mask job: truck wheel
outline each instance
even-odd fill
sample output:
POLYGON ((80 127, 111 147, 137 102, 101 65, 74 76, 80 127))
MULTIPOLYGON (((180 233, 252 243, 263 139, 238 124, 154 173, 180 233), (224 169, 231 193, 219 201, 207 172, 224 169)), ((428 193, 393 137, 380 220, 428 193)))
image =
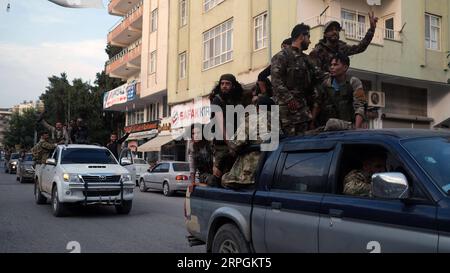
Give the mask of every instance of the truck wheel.
POLYGON ((148 189, 147 188, 143 179, 141 179, 139 184, 139 188, 141 192, 147 192, 148 189))
POLYGON ((169 186, 168 182, 164 182, 163 187, 163 192, 164 196, 168 197, 172 196, 174 192, 170 190, 170 186, 169 186))
POLYGON ((60 202, 59 199, 57 187, 55 186, 52 191, 52 207, 53 215, 56 217, 62 217, 66 215, 67 213, 66 205, 60 202))
POLYGON ((46 197, 42 195, 41 190, 39 188, 38 181, 37 179, 34 185, 34 190, 35 200, 36 204, 41 205, 48 203, 46 197))
POLYGON ((130 212, 132 208, 132 201, 127 201, 123 200, 121 205, 117 205, 115 206, 116 210, 116 213, 120 215, 128 215, 130 212))
POLYGON ((233 224, 226 224, 220 227, 218 231, 214 237, 212 244, 212 253, 249 253, 250 251, 248 244, 239 229, 233 224))

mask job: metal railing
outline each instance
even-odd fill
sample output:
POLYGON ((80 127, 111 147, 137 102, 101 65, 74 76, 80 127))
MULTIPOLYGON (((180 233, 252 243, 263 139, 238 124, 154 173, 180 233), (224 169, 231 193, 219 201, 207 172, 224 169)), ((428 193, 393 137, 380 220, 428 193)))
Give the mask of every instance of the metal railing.
POLYGON ((365 37, 367 30, 366 24, 355 21, 342 19, 342 27, 345 31, 345 34, 347 38, 361 40, 365 37))
POLYGON ((142 43, 142 39, 140 39, 136 41, 128 47, 124 49, 118 54, 116 55, 106 62, 106 65, 109 65, 120 59, 126 55, 127 54, 131 52, 135 49, 139 47, 142 43))
POLYGON ((109 33, 110 33, 126 20, 132 15, 139 10, 139 9, 143 4, 143 0, 139 2, 124 16, 124 17, 119 20, 113 25, 109 31, 109 33))

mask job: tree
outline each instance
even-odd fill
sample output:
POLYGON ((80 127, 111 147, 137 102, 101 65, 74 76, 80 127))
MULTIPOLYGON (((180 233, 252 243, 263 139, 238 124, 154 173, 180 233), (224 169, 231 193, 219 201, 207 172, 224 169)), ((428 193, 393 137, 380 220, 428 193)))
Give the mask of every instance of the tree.
POLYGON ((4 144, 7 147, 13 147, 17 145, 20 145, 22 149, 31 149, 34 145, 34 139, 35 131, 39 133, 42 131, 42 126, 36 124, 36 116, 37 114, 35 109, 31 108, 32 109, 27 109, 22 113, 13 113, 9 122, 9 128, 5 131, 4 144))

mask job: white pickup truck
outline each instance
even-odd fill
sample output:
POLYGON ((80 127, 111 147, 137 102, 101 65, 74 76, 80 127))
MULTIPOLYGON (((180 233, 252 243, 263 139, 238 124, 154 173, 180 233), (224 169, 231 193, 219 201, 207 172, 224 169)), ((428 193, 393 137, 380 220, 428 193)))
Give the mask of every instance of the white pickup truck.
POLYGON ((51 200, 53 214, 57 217, 65 216, 69 205, 90 205, 95 204, 110 205, 114 205, 118 214, 128 214, 131 210, 135 184, 130 174, 124 167, 120 166, 116 159, 109 150, 103 147, 86 145, 60 145, 55 150, 46 163, 36 170, 34 195, 37 204, 46 204, 47 200, 51 200))

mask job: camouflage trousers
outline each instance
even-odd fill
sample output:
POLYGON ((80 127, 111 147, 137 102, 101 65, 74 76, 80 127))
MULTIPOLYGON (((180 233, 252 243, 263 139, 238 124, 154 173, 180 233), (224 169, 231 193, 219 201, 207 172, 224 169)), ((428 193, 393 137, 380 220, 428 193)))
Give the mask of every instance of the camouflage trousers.
POLYGON ((282 133, 287 136, 295 136, 302 135, 308 130, 312 117, 311 113, 308 107, 305 105, 296 111, 290 111, 287 106, 280 106, 280 121, 282 133))
POLYGON ((222 186, 226 188, 230 187, 231 188, 235 188, 240 186, 244 186, 253 185, 255 182, 255 172, 259 162, 261 154, 258 150, 239 157, 234 164, 229 173, 224 174, 222 178, 222 186))
POLYGON ((227 145, 222 145, 218 144, 220 145, 214 145, 214 167, 215 167, 221 171, 222 173, 226 173, 230 171, 230 170, 233 165, 232 165, 236 158, 231 155, 229 149, 227 145))

